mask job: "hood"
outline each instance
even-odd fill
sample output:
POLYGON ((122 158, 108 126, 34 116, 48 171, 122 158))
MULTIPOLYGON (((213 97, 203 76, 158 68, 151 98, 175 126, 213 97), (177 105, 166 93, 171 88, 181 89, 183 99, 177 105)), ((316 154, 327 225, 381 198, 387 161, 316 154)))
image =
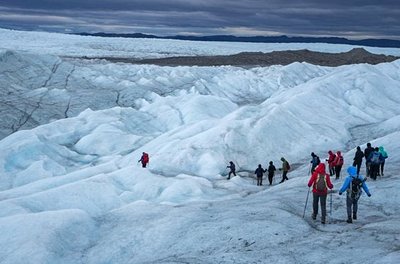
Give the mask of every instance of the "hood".
POLYGON ((320 163, 316 168, 315 171, 319 174, 325 174, 325 165, 324 163, 320 163))
POLYGON ((357 171, 356 167, 352 166, 350 166, 349 168, 348 166, 347 172, 348 172, 350 176, 355 176, 357 175, 357 171))
POLYGON ((341 151, 337 151, 337 155, 341 156, 339 155, 341 155, 341 151))
POLYGON ((333 152, 332 151, 328 151, 329 156, 330 155, 333 155, 333 152))
POLYGON ((380 152, 383 152, 384 151, 384 147, 382 146, 380 146, 379 149, 380 152))

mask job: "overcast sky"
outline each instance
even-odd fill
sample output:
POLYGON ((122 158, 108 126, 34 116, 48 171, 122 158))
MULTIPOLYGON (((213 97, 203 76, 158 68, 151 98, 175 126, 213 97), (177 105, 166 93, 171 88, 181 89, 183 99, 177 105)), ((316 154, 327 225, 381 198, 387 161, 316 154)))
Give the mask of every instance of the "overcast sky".
POLYGON ((383 38, 400 39, 400 0, 235 0, 81 0, 0 0, 0 27, 17 29, 64 32, 76 32, 143 33, 161 35, 173 35, 177 34, 198 35, 230 34, 240 36, 258 35, 321 36, 340 36, 354 39, 365 38, 383 38))

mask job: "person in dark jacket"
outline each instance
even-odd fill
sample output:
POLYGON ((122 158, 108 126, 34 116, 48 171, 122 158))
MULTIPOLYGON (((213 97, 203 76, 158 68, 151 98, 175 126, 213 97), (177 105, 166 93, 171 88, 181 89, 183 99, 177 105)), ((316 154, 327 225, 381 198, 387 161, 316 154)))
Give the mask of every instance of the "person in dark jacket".
POLYGON ((379 168, 381 163, 384 159, 379 151, 379 149, 380 148, 376 147, 373 152, 371 152, 368 158, 368 159, 370 162, 370 177, 374 180, 376 180, 379 173, 379 168))
POLYGON ((313 152, 311 154, 312 160, 310 161, 311 165, 311 173, 313 173, 315 169, 320 162, 320 160, 318 156, 313 152))
POLYGON ((232 174, 235 176, 236 176, 235 169, 235 165, 232 161, 228 162, 231 164, 226 167, 230 169, 229 175, 228 173, 228 179, 227 177, 228 181, 230 179, 232 174))
POLYGON ((326 217, 326 203, 328 191, 328 188, 331 189, 333 188, 333 184, 331 183, 330 176, 325 171, 325 163, 320 163, 312 174, 310 179, 308 183, 308 187, 313 186, 312 193, 313 191, 313 212, 312 217, 314 221, 318 214, 318 206, 319 200, 321 207, 321 223, 325 225, 326 217), (322 188, 321 186, 322 183, 322 188))
POLYGON ((365 148, 364 152, 364 156, 366 160, 366 177, 370 177, 370 167, 371 163, 369 159, 370 155, 374 150, 375 149, 371 147, 371 143, 367 143, 367 148, 365 148))
POLYGON ((346 178, 340 190, 339 191, 339 195, 343 195, 341 194, 345 191, 347 191, 346 199, 347 211, 347 217, 348 215, 347 223, 352 223, 353 218, 355 221, 357 218, 358 202, 359 198, 362 193, 362 192, 361 188, 358 193, 352 195, 352 183, 354 179, 358 178, 361 180, 362 184, 362 188, 367 194, 369 198, 372 195, 369 191, 368 187, 365 182, 366 180, 362 175, 358 175, 354 166, 350 166, 346 171, 350 174, 346 178), (352 214, 353 211, 353 216, 352 214))
POLYGON ((255 173, 257 177, 257 186, 262 186, 262 182, 263 174, 267 171, 262 168, 261 164, 259 164, 257 170, 256 168, 255 173))
POLYGON ((380 170, 381 174, 379 175, 384 176, 384 169, 385 161, 388 157, 388 155, 383 146, 381 146, 379 147, 379 151, 381 154, 383 159, 380 165, 380 170))
POLYGON ((268 171, 268 175, 269 185, 272 185, 272 183, 275 171, 276 171, 276 167, 274 166, 272 161, 270 161, 269 164, 268 171))
POLYGON ((353 158, 354 162, 353 160, 353 166, 357 168, 357 175, 359 175, 361 166, 362 164, 362 160, 364 156, 364 154, 360 147, 361 146, 357 146, 357 148, 354 159, 353 158))

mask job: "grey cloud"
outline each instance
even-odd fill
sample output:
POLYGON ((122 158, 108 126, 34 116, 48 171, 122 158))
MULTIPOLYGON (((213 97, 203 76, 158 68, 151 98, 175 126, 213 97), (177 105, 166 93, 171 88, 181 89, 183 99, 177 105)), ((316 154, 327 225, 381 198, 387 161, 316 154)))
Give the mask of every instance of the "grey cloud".
POLYGON ((388 36, 400 38, 400 10, 398 1, 392 0, 375 1, 371 0, 337 0, 329 1, 309 0, 305 1, 287 0, 244 0, 240 1, 228 0, 172 0, 168 1, 160 0, 133 1, 123 0, 95 0, 79 1, 75 0, 65 1, 38 0, 34 1, 22 0, 0 1, 0 26, 13 24, 23 27, 31 17, 30 28, 35 25, 43 27, 47 25, 63 27, 67 27, 77 31, 89 31, 105 29, 112 29, 118 32, 122 32, 136 28, 145 33, 154 33, 155 28, 165 35, 183 32, 194 32, 199 34, 218 33, 227 33, 226 29, 233 28, 247 28, 258 31, 273 32, 290 35, 334 35, 351 37, 351 33, 355 36, 388 36), (53 21, 45 21, 39 17, 50 15, 61 18, 53 21), (16 15, 21 17, 19 24, 16 15), (71 23, 63 22, 71 19, 71 23))

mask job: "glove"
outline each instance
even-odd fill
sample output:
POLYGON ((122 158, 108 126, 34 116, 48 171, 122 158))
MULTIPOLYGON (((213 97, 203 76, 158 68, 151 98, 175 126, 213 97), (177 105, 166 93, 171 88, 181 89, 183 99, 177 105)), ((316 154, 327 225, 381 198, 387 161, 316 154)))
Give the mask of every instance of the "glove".
POLYGON ((342 195, 342 192, 339 192, 339 195, 342 195))
POLYGON ((371 194, 368 194, 368 197, 371 197, 371 194))

